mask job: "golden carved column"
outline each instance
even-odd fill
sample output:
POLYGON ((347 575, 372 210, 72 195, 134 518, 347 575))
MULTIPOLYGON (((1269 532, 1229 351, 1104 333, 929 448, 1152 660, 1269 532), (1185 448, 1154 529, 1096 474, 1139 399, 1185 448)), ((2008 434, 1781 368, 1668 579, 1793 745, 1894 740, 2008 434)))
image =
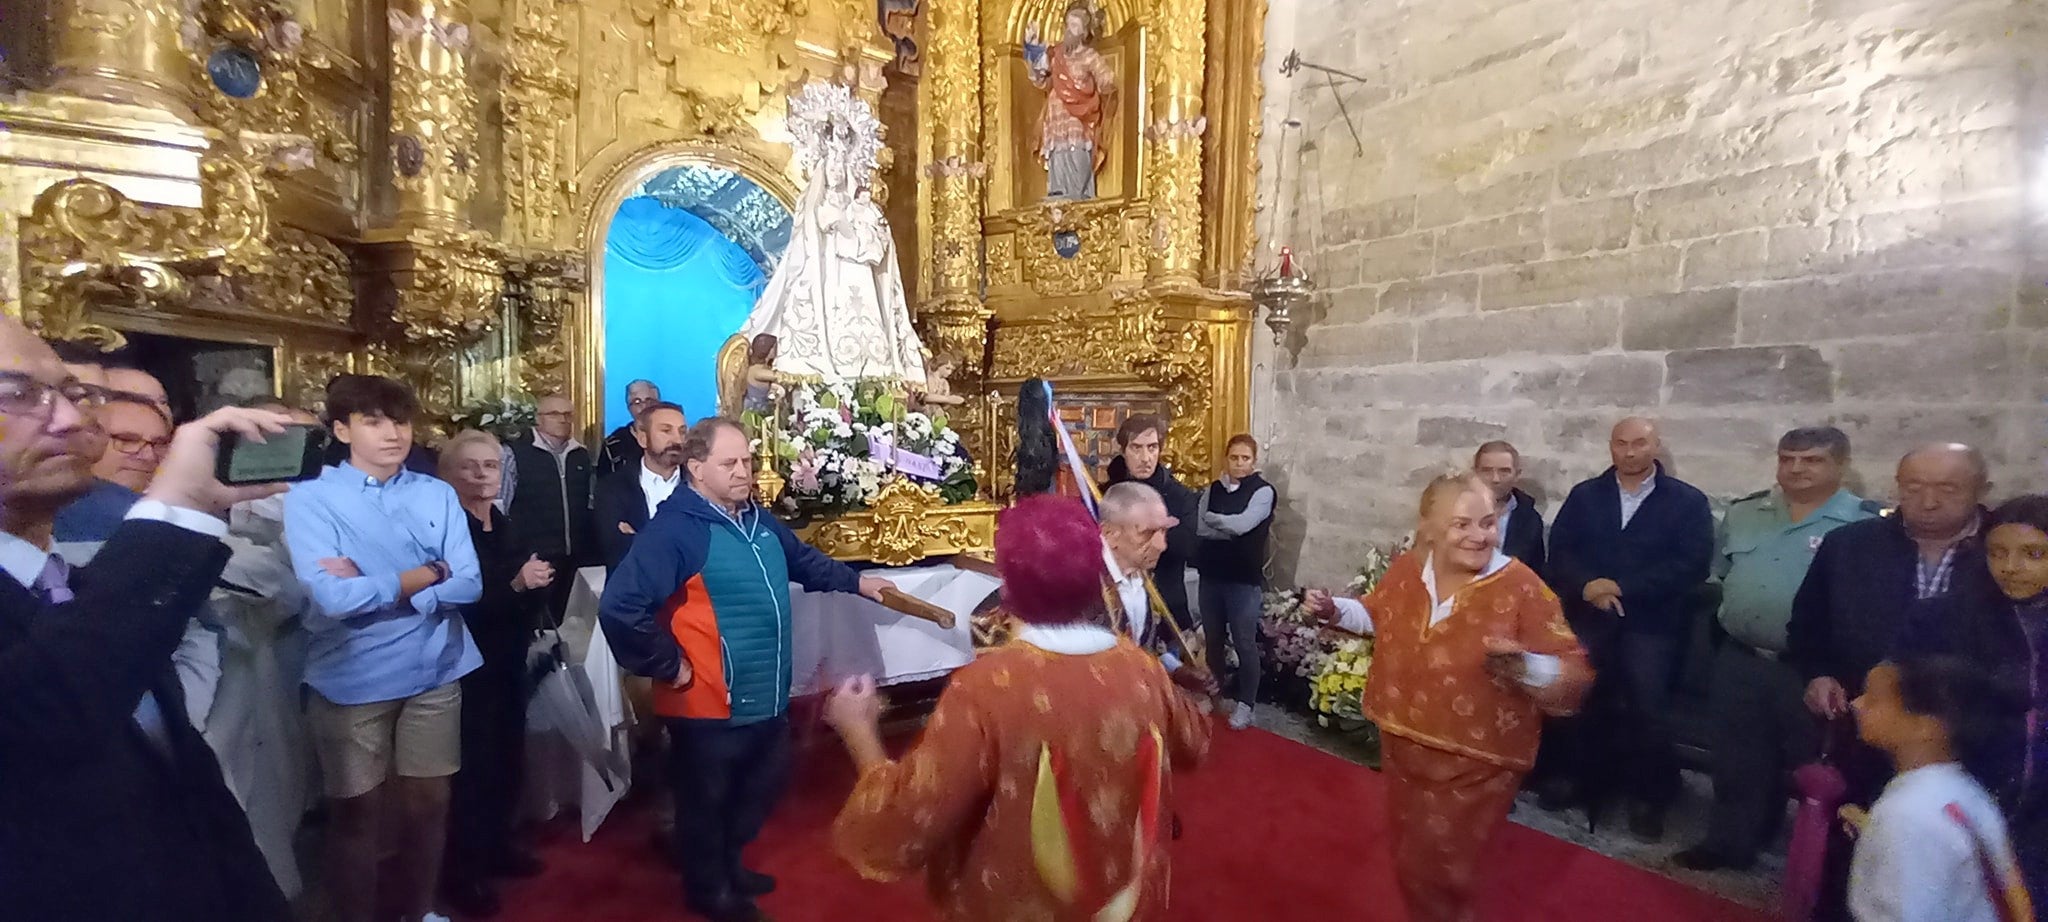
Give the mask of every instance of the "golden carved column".
POLYGON ((1151 250, 1147 268, 1148 284, 1190 288, 1198 284, 1202 245, 1202 136, 1208 123, 1203 114, 1204 58, 1206 12, 1204 0, 1159 0, 1154 9, 1153 31, 1158 39, 1151 52, 1146 78, 1151 101, 1150 120, 1144 130, 1148 151, 1148 184, 1153 205, 1151 250))
POLYGON ((159 109, 182 121, 192 123, 197 71, 181 45, 181 30, 189 21, 196 30, 196 17, 188 15, 182 0, 55 0, 58 15, 52 29, 54 92, 81 97, 159 109))
POLYGON ((395 0, 388 12, 390 36, 390 158, 394 184, 399 192, 398 221, 403 226, 460 227, 475 184, 478 102, 467 76, 471 39, 466 0, 395 0))
POLYGON ((931 159, 926 168, 933 233, 930 274, 920 315, 931 350, 962 352, 969 371, 978 375, 988 314, 981 297, 981 185, 988 169, 981 158, 979 63, 979 0, 937 0, 930 5, 928 56, 922 78, 925 117, 932 126, 931 159))
POLYGON ((505 185, 507 201, 506 239, 530 247, 551 246, 560 234, 559 219, 568 209, 567 138, 574 119, 574 81, 566 67, 574 67, 559 0, 522 0, 512 5, 502 91, 505 122, 505 185))
POLYGON ((476 187, 478 99, 467 78, 472 41, 466 0, 394 0, 387 12, 390 39, 390 158, 392 181, 398 193, 396 225, 370 233, 360 259, 372 278, 366 294, 374 342, 369 352, 373 367, 405 378, 416 390, 429 420, 445 420, 468 395, 463 393, 458 358, 497 328, 503 283, 501 247, 468 226, 468 205, 476 187))

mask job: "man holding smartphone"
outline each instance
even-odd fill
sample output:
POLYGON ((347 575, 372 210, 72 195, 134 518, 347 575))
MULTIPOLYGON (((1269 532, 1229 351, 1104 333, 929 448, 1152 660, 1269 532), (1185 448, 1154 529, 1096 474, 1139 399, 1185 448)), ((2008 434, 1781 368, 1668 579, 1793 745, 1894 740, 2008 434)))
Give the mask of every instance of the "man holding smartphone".
POLYGON ((460 768, 460 679, 483 662, 461 618, 461 607, 480 600, 482 588, 478 561, 459 499, 446 482, 405 469, 418 403, 410 388, 388 377, 353 375, 336 380, 326 396, 333 436, 348 447, 348 458, 287 494, 284 532, 295 572, 309 594, 308 719, 333 811, 327 885, 339 922, 368 922, 377 911, 379 848, 394 823, 404 852, 395 867, 406 877, 388 887, 406 920, 441 920, 431 911, 443 852, 450 777, 460 768), (395 773, 396 797, 382 797, 384 784, 395 773))
POLYGON ((209 593, 227 558, 221 516, 232 503, 269 496, 278 487, 225 488, 213 478, 215 441, 229 431, 256 438, 279 431, 286 418, 257 410, 227 409, 180 428, 143 500, 134 504, 91 564, 75 571, 51 553, 53 513, 92 484, 94 414, 106 398, 65 369, 53 352, 13 318, 0 317, 0 505, 7 513, 0 537, 0 814, 0 914, 10 919, 158 919, 173 922, 285 922, 291 914, 208 747, 190 724, 168 717, 183 708, 170 659, 188 620, 209 593))

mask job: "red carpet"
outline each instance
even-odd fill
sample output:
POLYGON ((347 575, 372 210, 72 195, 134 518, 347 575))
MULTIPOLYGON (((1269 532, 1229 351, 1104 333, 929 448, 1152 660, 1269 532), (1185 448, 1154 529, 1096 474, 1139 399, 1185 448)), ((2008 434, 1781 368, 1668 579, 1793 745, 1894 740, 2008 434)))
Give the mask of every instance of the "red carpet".
MULTIPOLYGON (((1183 819, 1184 838, 1173 845, 1174 919, 1249 922, 1284 920, 1404 922, 1385 847, 1382 779, 1368 769, 1261 731, 1234 733, 1219 728, 1210 759, 1201 769, 1176 776, 1176 805, 1183 819)), ((1695 921, 1767 922, 1768 918, 1664 878, 1509 823, 1496 838, 1480 918, 1504 922, 1695 921)), ((851 768, 834 738, 821 731, 800 761, 793 788, 749 858, 749 865, 780 877, 780 890, 760 903, 779 922, 915 922, 932 919, 917 881, 883 885, 862 880, 827 850, 825 830, 851 785, 851 768)), ((622 807, 587 846, 566 825, 556 824, 544 849, 549 872, 506 891, 507 922, 660 922, 693 918, 682 910, 678 877, 656 862, 648 847, 649 816, 631 804, 622 807)))

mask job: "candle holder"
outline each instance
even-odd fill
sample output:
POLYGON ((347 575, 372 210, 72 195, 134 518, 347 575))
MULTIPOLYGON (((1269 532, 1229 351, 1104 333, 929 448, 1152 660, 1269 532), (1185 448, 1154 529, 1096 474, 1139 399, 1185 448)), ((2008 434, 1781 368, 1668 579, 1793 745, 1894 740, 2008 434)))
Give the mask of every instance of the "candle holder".
POLYGON ((1274 272, 1262 274, 1248 287, 1252 302, 1266 311, 1265 323, 1273 332, 1276 345, 1284 344, 1294 320, 1294 309, 1307 305, 1314 296, 1316 288, 1311 278, 1296 266, 1290 248, 1282 248, 1279 263, 1274 272))

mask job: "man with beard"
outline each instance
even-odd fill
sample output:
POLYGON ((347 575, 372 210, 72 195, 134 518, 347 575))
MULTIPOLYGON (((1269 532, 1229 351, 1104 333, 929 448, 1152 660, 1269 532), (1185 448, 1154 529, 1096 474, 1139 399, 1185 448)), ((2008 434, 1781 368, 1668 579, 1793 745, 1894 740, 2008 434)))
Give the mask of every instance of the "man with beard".
POLYGON ((1165 504, 1168 515, 1176 521, 1166 534, 1166 546, 1153 570, 1154 583, 1176 625, 1184 631, 1193 629, 1185 583, 1185 568, 1197 549, 1198 494, 1173 477, 1169 468, 1161 462, 1162 447, 1167 431, 1167 424, 1157 416, 1133 415, 1120 427, 1116 438, 1121 452, 1109 465, 1107 487, 1126 482, 1138 482, 1151 487, 1165 504))
POLYGON ((595 497, 595 518, 598 544, 607 570, 614 572, 632 545, 634 536, 643 530, 660 504, 670 496, 682 482, 682 442, 688 428, 682 408, 674 403, 655 402, 639 412, 630 428, 639 453, 635 464, 609 473, 600 480, 595 497))
POLYGON ((187 622, 206 597, 227 559, 220 516, 231 504, 276 493, 280 486, 225 488, 213 478, 218 440, 230 430, 252 440, 279 431, 285 419, 275 414, 230 408, 179 431, 156 479, 90 564, 76 572, 51 552, 54 512, 89 488, 102 390, 86 386, 17 320, 0 317, 0 506, 6 513, 0 541, 0 816, 0 903, 8 919, 159 919, 174 922, 280 922, 291 915, 210 750, 189 723, 170 717, 184 707, 170 661, 187 622))

